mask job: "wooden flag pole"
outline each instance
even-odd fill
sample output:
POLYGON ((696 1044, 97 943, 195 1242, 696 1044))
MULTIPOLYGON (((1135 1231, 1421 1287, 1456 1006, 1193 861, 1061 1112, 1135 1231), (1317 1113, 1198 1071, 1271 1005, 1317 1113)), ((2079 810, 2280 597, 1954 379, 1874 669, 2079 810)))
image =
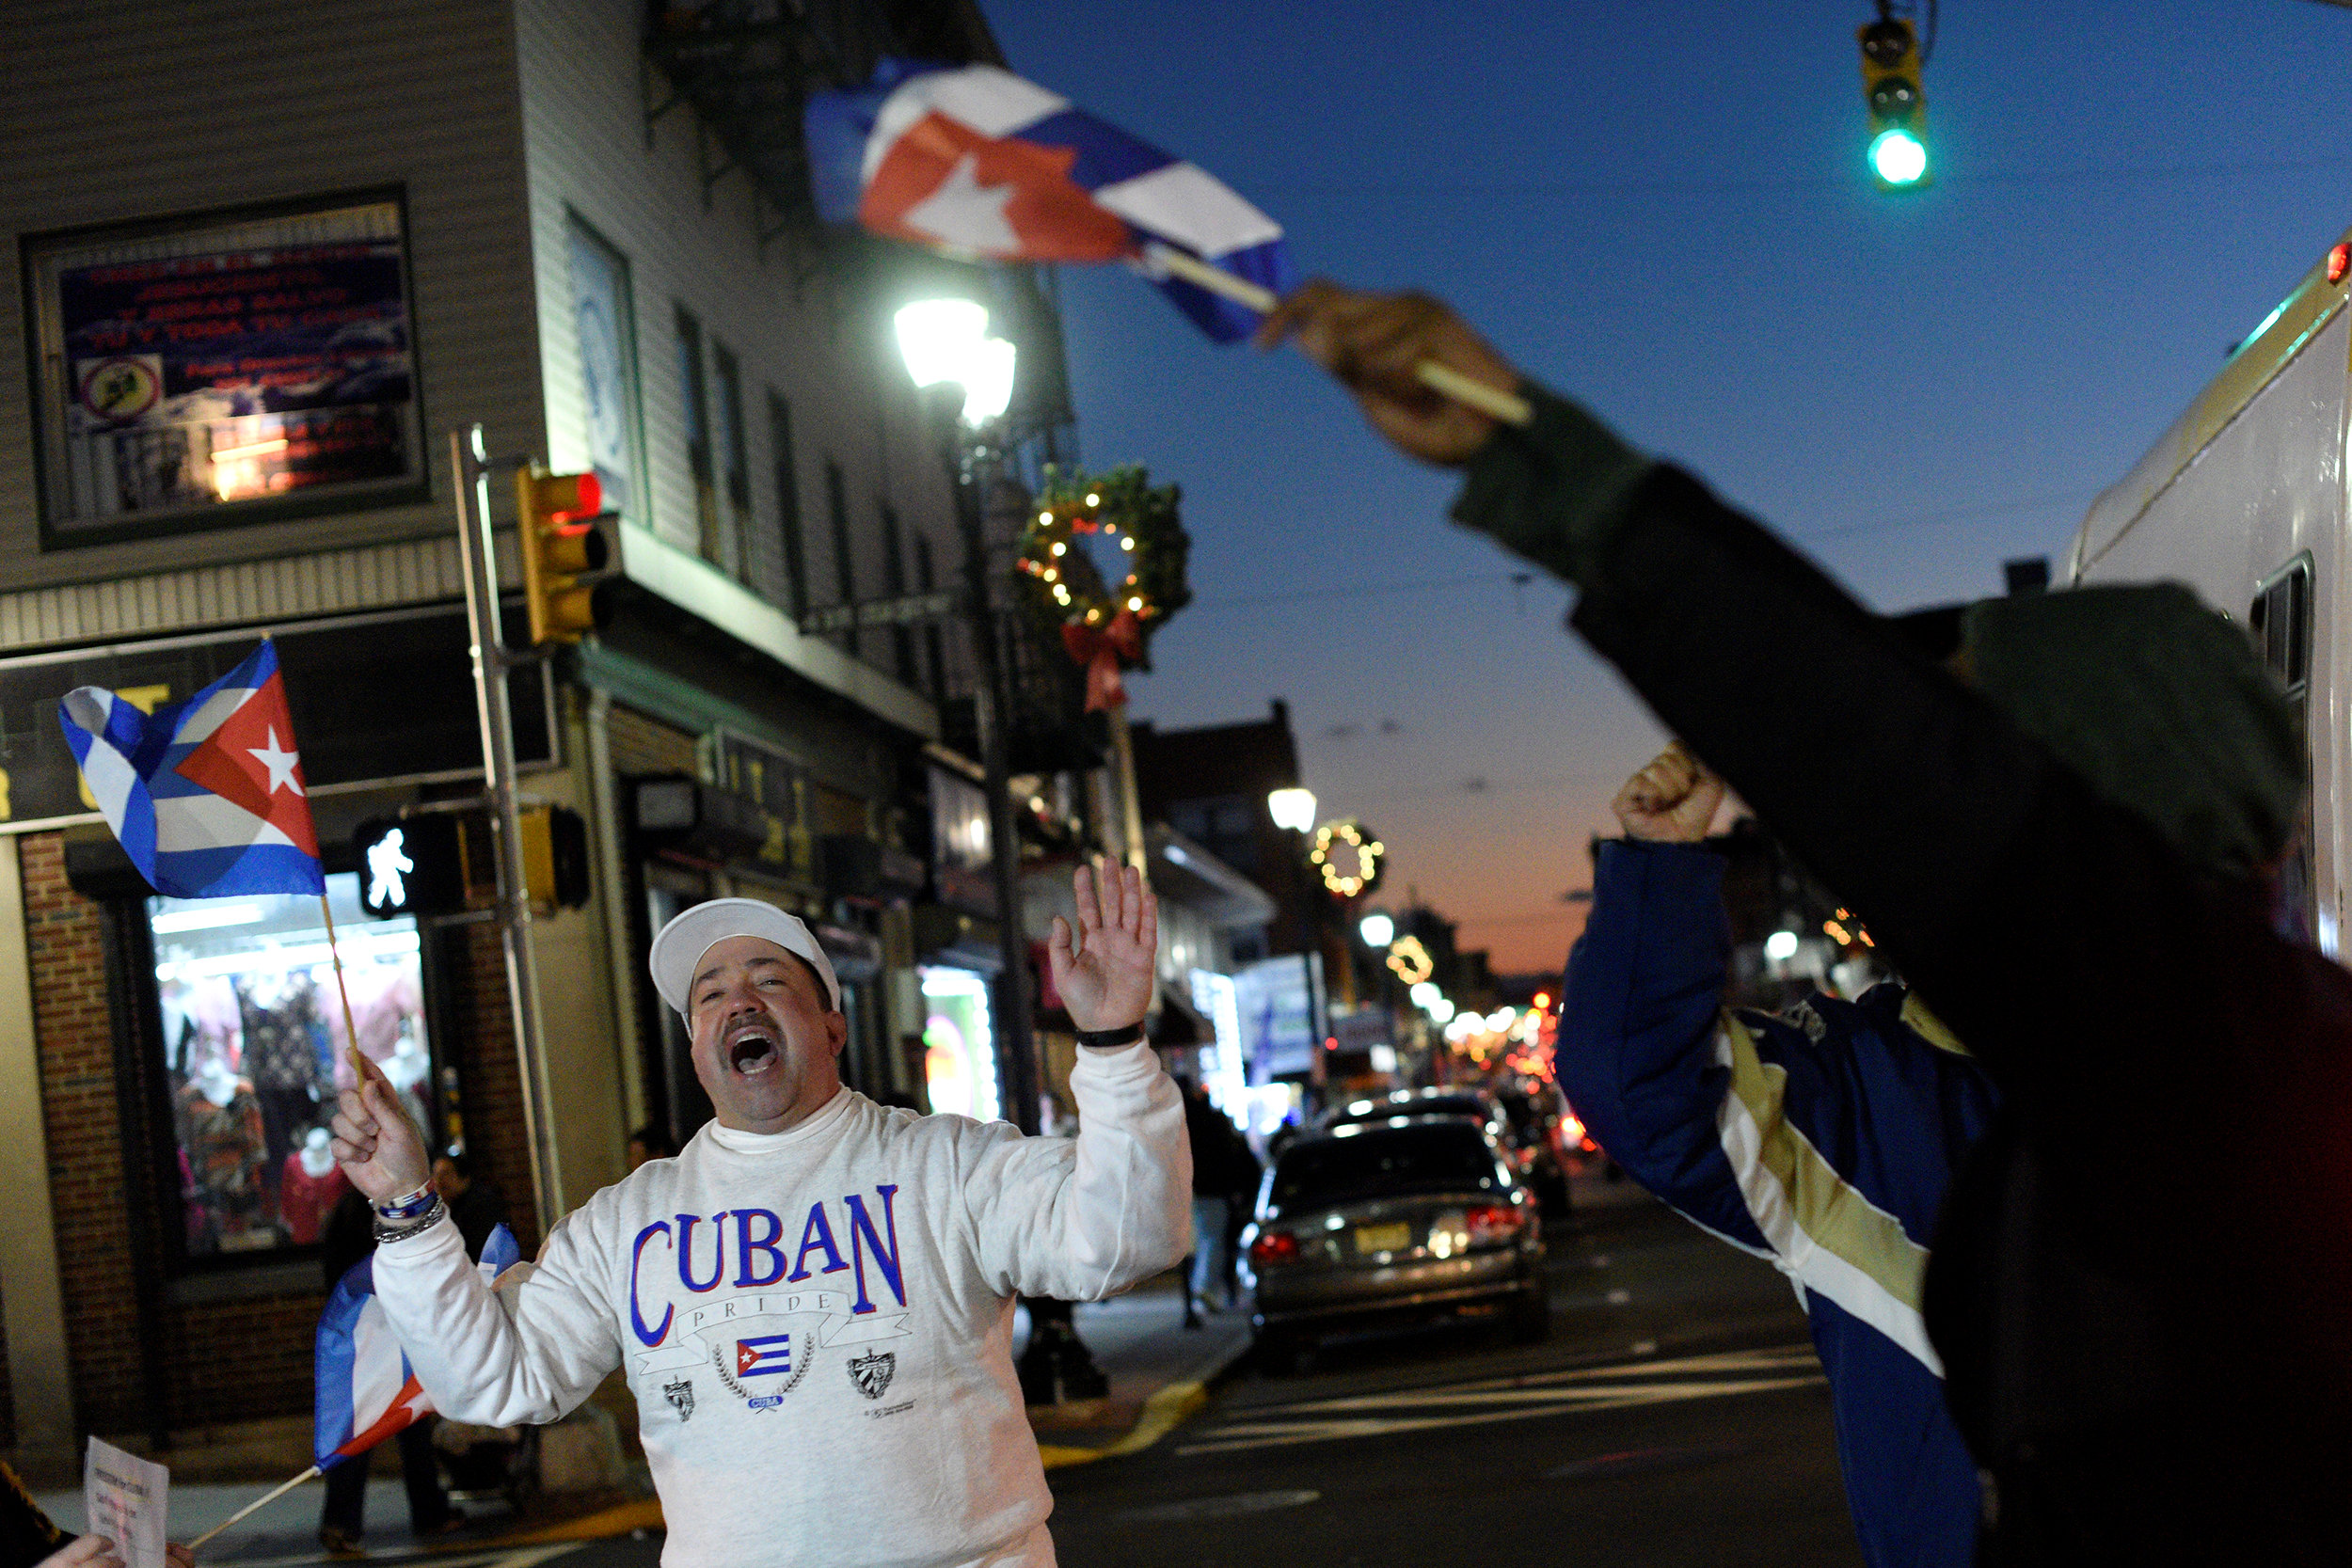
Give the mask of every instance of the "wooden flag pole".
POLYGON ((246 1506, 229 1518, 188 1543, 188 1549, 192 1552, 254 1513, 305 1482, 322 1474, 320 1467, 314 1465, 254 1502, 246 1506))
POLYGON ((356 1089, 363 1093, 369 1076, 365 1061, 358 1048, 356 1026, 326 894, 322 890, 320 896, 323 914, 346 1030, 346 1049, 351 1067, 356 1076, 356 1089))
MULTIPOLYGON (((1175 276, 1263 315, 1272 312, 1279 301, 1269 290, 1169 245, 1147 244, 1142 263, 1144 270, 1175 276)), ((1521 428, 1531 423, 1534 416, 1532 405, 1519 395, 1484 383, 1434 360, 1422 359, 1414 368, 1417 378, 1444 396, 1495 419, 1521 428)))

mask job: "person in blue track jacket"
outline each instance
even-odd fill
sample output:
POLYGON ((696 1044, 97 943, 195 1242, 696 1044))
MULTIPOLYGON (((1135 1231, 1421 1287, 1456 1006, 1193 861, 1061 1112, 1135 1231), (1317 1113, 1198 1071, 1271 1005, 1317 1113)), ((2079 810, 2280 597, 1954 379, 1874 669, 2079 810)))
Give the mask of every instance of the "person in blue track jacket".
POLYGON ((1724 1006, 1730 941, 1722 897, 1724 860, 1702 845, 1725 788, 1677 743, 1634 776, 1612 804, 1628 836, 1598 846, 1590 919, 1568 961, 1555 1061, 1562 1089, 1598 1143, 1637 1182, 1711 1233, 1778 1266, 1799 1291, 1831 1388, 1841 1466, 1864 1556, 1873 1568, 1961 1568, 1974 1560, 1980 1492, 1975 1465, 1945 1403, 1942 1368, 1920 1314, 1928 1243, 1955 1168, 1992 1117, 1996 1095, 1986 1074, 1944 1026, 1900 984, 1877 985, 1854 1003, 1817 994, 1779 1017, 1724 1006))

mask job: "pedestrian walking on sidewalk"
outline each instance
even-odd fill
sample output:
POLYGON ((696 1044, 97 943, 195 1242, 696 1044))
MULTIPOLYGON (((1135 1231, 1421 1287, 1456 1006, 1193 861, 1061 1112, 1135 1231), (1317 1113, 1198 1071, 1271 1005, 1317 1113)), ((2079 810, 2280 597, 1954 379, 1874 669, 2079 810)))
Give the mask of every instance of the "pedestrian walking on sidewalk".
POLYGON ((1263 342, 1295 334, 1391 442, 1421 460, 1467 470, 1455 516, 1581 590, 1571 624, 1854 913, 1982 1063, 2003 1102, 1944 1203, 1925 1285, 1925 1318, 1953 1414, 1981 1472, 1980 1564, 2335 1561, 2343 1557, 2344 1457, 2352 1451, 2352 973, 2275 928, 2273 850, 2297 816, 2307 755, 2296 717, 2242 634, 2177 585, 2078 590, 1972 605, 1951 628, 1969 684, 1686 473, 1637 452, 1582 409, 1532 384, 1438 301, 1309 284, 1267 319, 1263 342), (1531 417, 1511 426, 1429 390, 1425 363, 1518 396, 1531 417))
POLYGON ((1186 1327, 1202 1327, 1201 1311, 1230 1311, 1234 1304, 1234 1280, 1230 1242, 1232 1208, 1254 1190, 1261 1168, 1242 1133, 1213 1101, 1196 1079, 1182 1080, 1186 1136, 1192 1158, 1192 1203, 1194 1251, 1185 1262, 1186 1289, 1184 1322, 1186 1327))
POLYGON ((1155 901, 1133 868, 1075 871, 1076 926, 1057 918, 1048 949, 1052 978, 1080 1033, 1070 1082, 1082 1119, 1076 1139, 1027 1137, 1007 1123, 887 1109, 841 1085, 837 1058, 849 1032, 832 963, 803 921, 757 899, 723 898, 688 909, 655 936, 649 961, 656 990, 685 1020, 697 1076, 717 1112, 675 1158, 651 1161, 556 1224, 530 1277, 496 1298, 472 1267, 429 1183, 423 1147, 378 1075, 339 1102, 336 1153, 381 1217, 374 1285, 423 1388, 451 1418, 497 1425, 558 1419, 618 1368, 628 1376, 667 1528, 666 1568, 986 1563, 992 1568, 1049 1568, 1051 1497, 1009 1353, 1017 1294, 1099 1301, 1170 1266, 1184 1252, 1190 1175, 1180 1097, 1142 1036, 1158 942, 1155 901))
MULTIPOLYGON (((429 1414, 395 1433, 413 1533, 421 1539, 449 1534, 465 1527, 466 1515, 452 1503, 442 1483, 433 1440, 438 1418, 429 1414)), ((365 1528, 366 1490, 374 1448, 348 1457, 326 1470, 319 1541, 331 1554, 358 1554, 365 1528)), ((375 1212, 362 1192, 346 1189, 330 1213, 320 1239, 325 1279, 330 1292, 354 1265, 376 1251, 375 1212)))

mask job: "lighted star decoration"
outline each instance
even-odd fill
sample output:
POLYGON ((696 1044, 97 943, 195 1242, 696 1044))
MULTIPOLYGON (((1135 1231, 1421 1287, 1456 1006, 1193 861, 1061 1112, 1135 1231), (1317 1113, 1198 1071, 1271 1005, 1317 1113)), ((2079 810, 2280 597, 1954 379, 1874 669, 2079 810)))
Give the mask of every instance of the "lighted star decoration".
POLYGON ((1379 876, 1379 859, 1385 852, 1384 846, 1355 821, 1342 820, 1327 824, 1318 830, 1309 860, 1317 867, 1327 890, 1343 898, 1352 898, 1371 887, 1379 876))
POLYGON ((247 752, 268 770, 267 794, 274 796, 281 786, 290 789, 298 797, 304 793, 294 774, 299 763, 299 752, 280 748, 273 725, 268 730, 264 748, 248 748, 247 752))

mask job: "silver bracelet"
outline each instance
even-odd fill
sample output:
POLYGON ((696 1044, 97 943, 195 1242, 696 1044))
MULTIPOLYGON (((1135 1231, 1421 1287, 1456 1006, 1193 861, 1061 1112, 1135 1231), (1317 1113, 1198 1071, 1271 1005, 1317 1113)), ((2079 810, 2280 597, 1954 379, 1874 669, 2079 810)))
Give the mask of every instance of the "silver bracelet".
POLYGON ((448 1216, 447 1203, 437 1196, 430 1209, 421 1216, 396 1224, 389 1224, 380 1220, 374 1227, 374 1238, 379 1244, 393 1243, 422 1233, 448 1216))

